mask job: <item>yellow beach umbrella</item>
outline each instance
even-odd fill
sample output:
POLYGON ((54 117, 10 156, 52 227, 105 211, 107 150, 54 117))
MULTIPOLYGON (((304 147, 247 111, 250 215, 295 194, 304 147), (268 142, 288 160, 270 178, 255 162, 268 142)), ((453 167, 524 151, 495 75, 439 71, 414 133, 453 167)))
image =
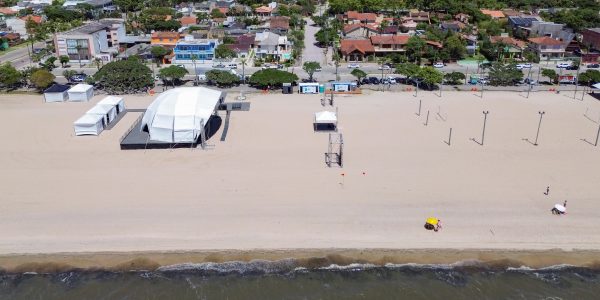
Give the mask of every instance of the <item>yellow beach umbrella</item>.
POLYGON ((427 224, 436 225, 438 224, 438 219, 433 217, 431 217, 427 219, 426 222, 427 224))

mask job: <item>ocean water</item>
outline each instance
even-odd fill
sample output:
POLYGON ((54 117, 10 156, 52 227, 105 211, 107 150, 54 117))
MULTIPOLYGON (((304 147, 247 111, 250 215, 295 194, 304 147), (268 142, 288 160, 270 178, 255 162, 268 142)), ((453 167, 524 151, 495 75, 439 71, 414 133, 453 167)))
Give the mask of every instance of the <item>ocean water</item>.
POLYGON ((203 299, 428 299, 600 299, 600 270, 562 265, 540 269, 533 269, 525 267, 515 268, 479 263, 444 265, 425 265, 413 264, 376 266, 367 264, 335 265, 308 268, 299 266, 293 259, 273 262, 261 261, 217 263, 187 264, 163 267, 153 271, 135 271, 123 272, 92 270, 78 270, 48 274, 29 273, 17 274, 0 273, 0 299, 203 299))

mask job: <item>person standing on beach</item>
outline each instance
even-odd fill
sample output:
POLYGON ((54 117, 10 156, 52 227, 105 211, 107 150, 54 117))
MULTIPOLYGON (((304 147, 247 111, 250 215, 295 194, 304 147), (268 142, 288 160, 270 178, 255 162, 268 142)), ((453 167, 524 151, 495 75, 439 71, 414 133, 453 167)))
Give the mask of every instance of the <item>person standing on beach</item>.
POLYGON ((549 186, 547 186, 546 191, 544 194, 547 195, 549 195, 549 186))

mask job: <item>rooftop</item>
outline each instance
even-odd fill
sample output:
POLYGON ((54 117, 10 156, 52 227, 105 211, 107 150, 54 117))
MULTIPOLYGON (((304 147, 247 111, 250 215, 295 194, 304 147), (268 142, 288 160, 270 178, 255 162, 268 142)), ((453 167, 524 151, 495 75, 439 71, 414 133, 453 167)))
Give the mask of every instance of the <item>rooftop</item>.
POLYGON ((544 36, 545 37, 541 37, 529 38, 529 41, 535 44, 542 45, 551 46, 562 45, 563 43, 562 41, 555 39, 554 39, 550 37, 544 36))
POLYGON ((109 26, 100 22, 92 22, 94 23, 89 23, 73 29, 62 33, 60 34, 91 34, 102 30, 106 30, 109 26))
POLYGON ((409 35, 377 35, 375 36, 371 36, 370 39, 372 44, 387 44, 400 45, 406 45, 410 37, 409 35))
POLYGON ((481 12, 486 15, 490 16, 493 18, 504 18, 505 16, 505 15, 502 11, 498 10, 493 10, 481 9, 481 12))
POLYGON ((343 39, 345 40, 341 40, 341 44, 340 49, 342 53, 346 55, 351 53, 355 51, 358 51, 364 54, 370 52, 374 52, 375 50, 370 40, 365 39, 363 40, 357 40, 343 39))

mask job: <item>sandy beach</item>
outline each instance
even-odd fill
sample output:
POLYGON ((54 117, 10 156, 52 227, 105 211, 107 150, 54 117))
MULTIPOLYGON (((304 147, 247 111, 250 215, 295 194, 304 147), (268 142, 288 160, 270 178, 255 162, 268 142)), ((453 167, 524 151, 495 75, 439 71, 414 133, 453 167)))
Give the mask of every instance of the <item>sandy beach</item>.
MULTIPOLYGON (((340 126, 345 142, 343 168, 327 168, 324 162, 328 135, 313 132, 312 121, 315 112, 323 110, 318 95, 248 94, 251 111, 233 112, 226 141, 219 141, 222 129, 209 141, 210 149, 138 150, 120 151, 118 141, 141 113, 129 113, 113 128, 97 136, 74 137, 72 123, 105 95, 98 95, 89 103, 43 103, 41 95, 0 95, 0 166, 0 255, 0 266, 15 267, 21 260, 10 259, 22 254, 100 252, 301 249, 455 249, 600 250, 600 203, 599 181, 600 149, 582 140, 595 141, 600 115, 600 103, 587 95, 583 101, 574 100, 571 93, 536 92, 529 97, 515 92, 485 92, 483 99, 471 92, 445 92, 441 98, 432 92, 408 93, 370 92, 364 95, 336 97, 340 126), (442 220, 443 229, 436 233, 423 229, 424 220, 432 215, 442 220), (568 215, 556 216, 549 213, 553 205, 568 200, 568 215), (539 111, 545 111, 537 147, 532 144, 539 122, 539 111), (484 110, 488 111, 484 146, 469 139, 481 140, 484 110), (453 128, 451 145, 447 144, 449 129, 453 128), (422 100, 421 116, 415 115, 422 100), (549 185, 551 193, 543 195, 549 185)), ((153 96, 124 96, 127 108, 146 108, 153 96)))

